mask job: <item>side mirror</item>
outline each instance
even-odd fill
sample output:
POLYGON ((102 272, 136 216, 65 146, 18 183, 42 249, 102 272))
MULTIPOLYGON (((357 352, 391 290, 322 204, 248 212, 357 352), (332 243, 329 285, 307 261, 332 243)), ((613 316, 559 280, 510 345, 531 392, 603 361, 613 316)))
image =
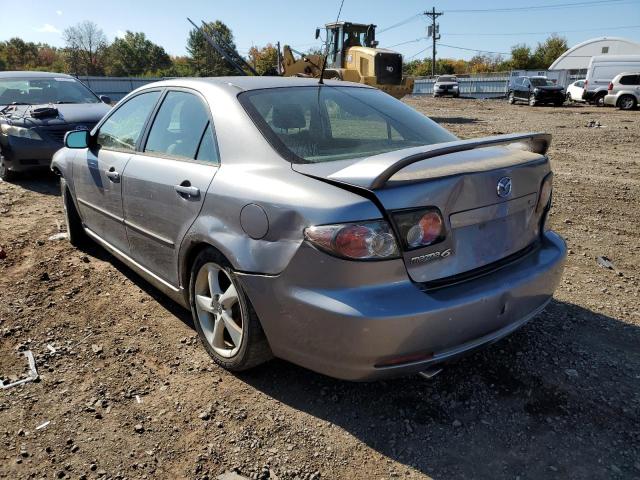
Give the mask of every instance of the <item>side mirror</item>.
POLYGON ((320 35, 320 29, 318 28, 316 28, 315 33, 315 39, 318 39, 320 35))
POLYGON ((88 148, 89 144, 89 139, 90 135, 88 130, 74 130, 66 133, 64 139, 64 146, 71 149, 81 149, 88 148))
POLYGON ((111 98, 105 95, 102 95, 98 97, 103 103, 111 105, 111 98))

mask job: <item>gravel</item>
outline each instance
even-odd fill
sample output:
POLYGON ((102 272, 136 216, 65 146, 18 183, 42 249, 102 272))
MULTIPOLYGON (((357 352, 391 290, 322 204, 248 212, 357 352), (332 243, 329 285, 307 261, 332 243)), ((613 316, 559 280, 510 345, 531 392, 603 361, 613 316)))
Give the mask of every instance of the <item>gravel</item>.
POLYGON ((310 479, 640 478, 640 231, 640 113, 584 106, 552 107, 509 106, 503 101, 407 98, 405 100, 463 138, 521 131, 547 131, 554 135, 550 154, 555 172, 554 207, 549 224, 566 238, 571 251, 557 297, 540 317, 506 339, 451 366, 431 381, 416 377, 366 384, 353 384, 327 378, 278 360, 237 376, 214 366, 199 344, 188 314, 98 247, 76 250, 65 241, 50 240, 64 223, 56 179, 44 174, 0 185, 0 347, 0 376, 25 375, 21 349, 34 352, 41 379, 0 393, 0 478, 176 478, 213 479, 230 472, 245 478, 310 479), (614 269, 599 267, 598 257, 609 259, 614 269), (35 428, 48 420, 47 428, 35 428))

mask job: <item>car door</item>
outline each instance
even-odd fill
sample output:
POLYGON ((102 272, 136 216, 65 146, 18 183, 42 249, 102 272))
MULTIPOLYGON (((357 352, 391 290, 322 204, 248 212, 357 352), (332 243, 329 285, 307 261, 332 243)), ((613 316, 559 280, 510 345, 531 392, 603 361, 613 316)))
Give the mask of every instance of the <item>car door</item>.
POLYGON ((93 138, 92 146, 78 154, 74 159, 73 173, 75 193, 83 223, 90 231, 122 252, 128 254, 129 248, 124 223, 122 196, 122 175, 129 159, 142 135, 145 125, 160 96, 160 90, 139 93, 120 105, 101 123, 93 138))
POLYGON ((178 89, 171 89, 166 92, 147 131, 141 151, 132 156, 126 168, 123 183, 123 204, 126 229, 130 244, 132 258, 159 277, 174 286, 178 287, 178 254, 182 239, 200 212, 206 192, 218 168, 219 163, 217 146, 208 105, 200 95, 193 91, 178 89))
POLYGON ((518 89, 518 98, 525 100, 528 100, 529 96, 530 84, 530 82, 528 78, 523 78, 520 83, 518 89))

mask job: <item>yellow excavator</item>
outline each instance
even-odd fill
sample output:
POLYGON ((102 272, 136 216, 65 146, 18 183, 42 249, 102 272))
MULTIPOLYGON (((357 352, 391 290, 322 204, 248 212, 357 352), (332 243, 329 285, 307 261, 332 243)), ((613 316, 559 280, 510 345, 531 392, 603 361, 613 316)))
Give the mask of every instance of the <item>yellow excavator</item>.
MULTIPOLYGON (((329 46, 323 78, 330 79, 338 79, 371 85, 399 99, 412 92, 414 84, 413 78, 402 76, 402 56, 398 52, 378 47, 378 43, 375 39, 375 25, 345 22, 326 23, 326 42, 329 46)), ((302 76, 319 77, 324 60, 324 55, 314 54, 307 55, 293 50, 289 45, 284 45, 281 62, 281 75, 286 76, 302 76), (298 54, 299 58, 295 58, 294 53, 298 54)), ((316 40, 321 36, 319 27, 316 31, 316 40)))
MULTIPOLYGON (((375 25, 346 22, 334 22, 325 25, 326 33, 325 43, 328 45, 326 61, 322 54, 303 54, 284 44, 279 60, 279 68, 268 74, 287 76, 300 76, 329 79, 337 79, 361 83, 375 87, 397 98, 401 98, 413 91, 414 79, 402 75, 402 56, 398 52, 378 47, 378 43, 375 39, 375 25)), ((213 31, 202 22, 202 29, 191 20, 187 20, 197 29, 217 52, 221 55, 242 75, 259 75, 251 65, 214 30, 213 31)), ((320 28, 316 28, 316 39, 320 38, 320 28)))

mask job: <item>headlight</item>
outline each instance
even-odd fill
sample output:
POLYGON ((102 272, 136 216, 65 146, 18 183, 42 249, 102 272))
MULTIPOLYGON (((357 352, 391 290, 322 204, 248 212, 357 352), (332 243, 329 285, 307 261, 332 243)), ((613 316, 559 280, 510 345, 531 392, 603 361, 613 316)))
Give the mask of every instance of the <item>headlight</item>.
POLYGON ((313 226, 305 229, 304 234, 306 239, 319 248, 329 253, 340 257, 357 260, 384 260, 398 257, 398 249, 392 232, 388 223, 382 220, 378 221, 318 226, 313 226))
POLYGON ((5 135, 34 140, 42 140, 41 136, 34 130, 32 129, 5 124, 1 124, 0 129, 5 135))
POLYGON ((458 85, 454 85, 453 87, 454 89, 458 89, 459 88, 458 85))
POLYGON ((540 92, 539 88, 534 88, 533 92, 534 94, 538 94, 540 92))

